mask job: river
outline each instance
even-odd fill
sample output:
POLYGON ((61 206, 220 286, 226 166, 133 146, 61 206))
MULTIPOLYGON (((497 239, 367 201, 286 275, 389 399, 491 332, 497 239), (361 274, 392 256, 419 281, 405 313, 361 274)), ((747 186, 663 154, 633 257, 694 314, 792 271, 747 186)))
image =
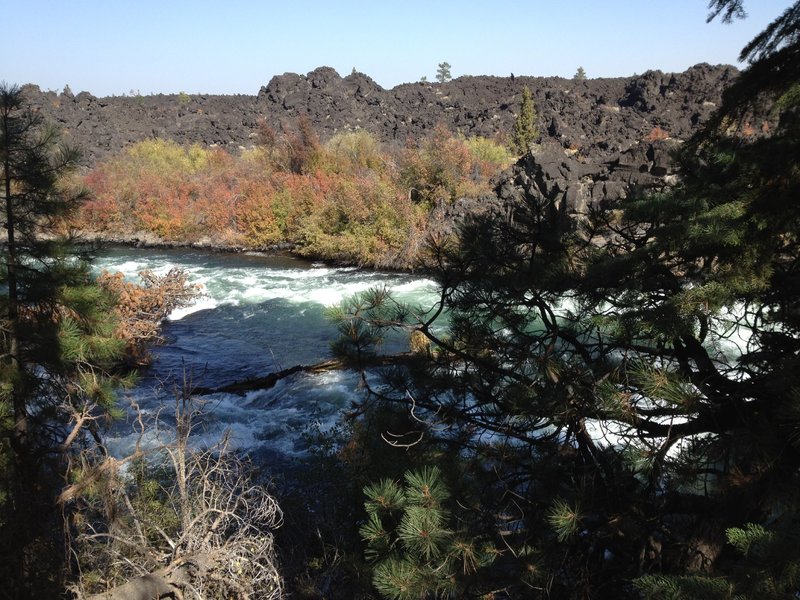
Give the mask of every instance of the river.
MULTIPOLYGON (((435 300, 436 283, 415 275, 333 267, 290 257, 253 254, 212 253, 188 249, 150 249, 118 248, 101 251, 94 263, 96 270, 120 271, 133 281, 141 270, 149 269, 160 275, 175 267, 186 270, 192 283, 201 284, 204 294, 193 307, 176 311, 163 326, 164 344, 153 348, 153 365, 141 373, 135 388, 122 392, 121 403, 126 408, 135 403, 148 418, 160 411, 167 421, 174 406, 174 390, 186 374, 195 385, 212 388, 249 378, 258 377, 299 364, 310 364, 332 357, 329 345, 336 336, 336 328, 325 318, 325 309, 356 293, 374 287, 387 286, 398 300, 429 307, 435 300)), ((308 451, 308 432, 317 428, 324 431, 335 424, 343 410, 361 395, 358 376, 352 371, 333 371, 320 374, 297 374, 282 380, 271 389, 252 391, 242 395, 217 393, 203 396, 205 418, 195 430, 195 444, 212 444, 227 431, 236 447, 271 461, 301 456, 308 451)), ((128 418, 117 422, 108 435, 109 448, 119 456, 131 452, 138 438, 133 426, 133 411, 128 410, 128 418)))

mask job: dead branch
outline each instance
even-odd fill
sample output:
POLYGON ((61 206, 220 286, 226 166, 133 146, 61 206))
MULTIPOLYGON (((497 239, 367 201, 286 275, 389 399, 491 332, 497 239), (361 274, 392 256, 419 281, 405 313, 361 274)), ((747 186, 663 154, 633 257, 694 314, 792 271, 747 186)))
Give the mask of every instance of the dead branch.
POLYGON ((74 484, 62 495, 63 501, 84 505, 76 524, 80 530, 74 543, 82 577, 73 590, 78 598, 86 600, 150 600, 154 598, 191 599, 222 597, 277 599, 281 594, 281 582, 275 562, 272 530, 281 524, 282 514, 276 502, 263 487, 252 482, 246 461, 229 449, 226 437, 213 447, 202 450, 192 449, 190 442, 193 420, 198 415, 194 402, 189 394, 176 394, 176 440, 151 450, 143 450, 123 459, 107 458, 83 469, 82 482, 74 484), (139 470, 137 478, 120 471, 122 464, 139 470), (154 505, 154 499, 136 486, 154 490, 159 501, 154 505))

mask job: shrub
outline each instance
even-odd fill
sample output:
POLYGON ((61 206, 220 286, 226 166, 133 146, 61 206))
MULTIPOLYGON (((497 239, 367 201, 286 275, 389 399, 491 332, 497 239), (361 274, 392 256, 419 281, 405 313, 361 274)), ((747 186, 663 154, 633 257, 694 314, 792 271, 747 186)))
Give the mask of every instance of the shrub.
POLYGON ((241 244, 258 249, 285 240, 299 245, 302 254, 362 264, 399 266, 413 264, 425 231, 426 212, 439 200, 451 201, 460 196, 475 196, 488 191, 488 179, 513 159, 503 146, 489 139, 455 137, 442 125, 417 145, 410 145, 395 156, 383 151, 377 140, 366 131, 342 133, 320 146, 308 122, 300 120, 293 131, 278 134, 264 122, 259 124, 258 145, 237 158, 222 150, 192 146, 187 148, 162 140, 149 140, 135 144, 123 153, 100 164, 82 180, 91 194, 76 222, 82 229, 130 237, 146 231, 178 243, 212 239, 218 244, 241 244))
POLYGON ((670 138, 669 133, 663 129, 659 126, 654 126, 644 139, 644 141, 651 142, 658 141, 662 141, 670 138))
POLYGON ((326 143, 324 148, 325 152, 322 162, 327 170, 338 173, 355 174, 363 174, 365 170, 381 171, 385 164, 379 144, 373 135, 363 130, 337 134, 326 143))
POLYGON ((477 178, 481 180, 487 180, 501 170, 506 168, 514 162, 515 156, 502 144, 487 138, 476 136, 464 139, 467 148, 477 169, 473 179, 477 178))
POLYGON ((365 264, 374 264, 392 262, 389 257, 398 253, 416 224, 416 212, 406 197, 397 194, 396 190, 390 183, 374 177, 347 179, 339 177, 330 181, 330 189, 318 210, 312 212, 301 226, 300 237, 303 241, 302 253, 323 258, 365 264))
POLYGON ((469 151, 463 141, 454 138, 444 126, 438 125, 431 136, 423 141, 419 146, 407 147, 401 156, 399 179, 404 188, 409 189, 409 196, 413 199, 431 205, 437 200, 443 199, 450 201, 457 197, 459 184, 468 179, 471 169, 471 157, 469 151))

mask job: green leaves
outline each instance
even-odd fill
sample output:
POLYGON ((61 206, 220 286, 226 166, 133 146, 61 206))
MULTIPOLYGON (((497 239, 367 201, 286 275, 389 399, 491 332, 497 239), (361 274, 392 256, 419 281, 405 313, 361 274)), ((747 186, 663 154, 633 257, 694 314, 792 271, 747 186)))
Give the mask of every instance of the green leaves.
POLYGON ((515 120, 512 132, 512 145, 515 152, 520 155, 527 153, 531 143, 535 141, 539 135, 538 128, 536 123, 537 115, 534 107, 532 95, 529 88, 525 86, 522 92, 522 97, 520 111, 515 120))
POLYGON ((397 534, 407 552, 425 561, 429 561, 439 557, 444 553, 452 534, 444 528, 444 520, 445 514, 441 509, 412 505, 408 506, 404 512, 403 517, 397 529, 397 534))
POLYGON ((450 527, 451 515, 444 506, 451 495, 437 467, 426 466, 418 470, 405 472, 403 485, 387 479, 365 487, 364 492, 368 499, 365 503, 368 519, 360 528, 360 534, 366 545, 365 557, 374 563, 373 582, 377 590, 386 598, 400 600, 423 598, 430 594, 440 596, 464 589, 478 569, 491 563, 496 554, 486 540, 471 537, 465 532, 456 532, 450 527))
POLYGON ((409 328, 410 307, 394 300, 386 287, 368 289, 345 300, 340 305, 329 308, 326 312, 327 318, 335 324, 340 335, 332 345, 332 349, 337 356, 355 361, 374 355, 389 331, 409 328))
POLYGON ((656 600, 694 600, 698 598, 703 598, 709 600, 745 600, 745 596, 732 594, 732 588, 729 582, 722 578, 711 578, 698 576, 671 577, 660 575, 646 575, 633 581, 636 589, 640 591, 644 598, 656 600))
POLYGON ((426 509, 434 510, 440 507, 449 497, 449 492, 441 478, 441 474, 437 466, 426 466, 417 471, 410 471, 405 474, 406 488, 406 497, 409 504, 413 505, 417 505, 426 509))
MULTIPOLYGON (((62 182, 77 165, 78 153, 59 144, 58 130, 43 123, 38 113, 27 108, 21 89, 1 83, 0 88, 0 218, 5 240, 0 248, 0 376, 0 439, 0 465, 5 479, 2 485, 12 493, 1 498, 2 542, 0 546, 0 577, 26 597, 44 597, 56 595, 45 591, 49 583, 58 579, 55 569, 35 583, 26 568, 18 568, 24 564, 49 565, 56 554, 52 549, 67 541, 58 537, 61 514, 55 515, 55 496, 74 448, 87 449, 88 427, 104 416, 116 416, 114 387, 117 380, 108 372, 121 353, 122 345, 114 336, 115 321, 111 315, 109 296, 92 283, 84 264, 70 247, 58 220, 74 212, 84 196, 83 190, 69 187, 62 182)), ((96 441, 97 429, 92 429, 96 441)))
POLYGON ((774 535, 760 525, 752 523, 747 523, 744 528, 731 528, 726 531, 728 543, 732 545, 738 552, 744 556, 750 554, 751 550, 758 552, 765 545, 773 541, 774 535))
POLYGON ((400 510, 404 508, 406 501, 405 491, 395 482, 388 479, 382 479, 377 483, 368 485, 364 489, 364 495, 370 500, 365 503, 365 508, 370 515, 374 514, 378 515, 400 510))
POLYGON ((562 499, 558 498, 555 501, 548 514, 548 521, 555 531, 559 541, 564 542, 574 535, 579 530, 581 519, 580 511, 577 505, 571 505, 562 499))
POLYGON ((646 575, 634 580, 634 585, 642 594, 644 598, 686 600, 703 597, 712 600, 744 600, 752 598, 779 600, 795 598, 800 580, 799 528, 796 520, 784 519, 781 527, 770 530, 758 524, 748 523, 740 528, 729 528, 726 532, 727 541, 746 560, 724 576, 711 577, 699 575, 670 576, 666 575, 646 575))

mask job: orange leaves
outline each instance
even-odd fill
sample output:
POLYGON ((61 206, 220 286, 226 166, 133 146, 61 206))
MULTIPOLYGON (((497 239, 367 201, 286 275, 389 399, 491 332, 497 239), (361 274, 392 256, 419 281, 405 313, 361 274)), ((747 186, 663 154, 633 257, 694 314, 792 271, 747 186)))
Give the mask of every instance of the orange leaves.
POLYGON ((191 305, 200 294, 199 287, 188 282, 188 274, 178 269, 171 269, 165 276, 158 276, 149 271, 140 272, 141 285, 126 281, 122 273, 113 273, 103 272, 98 279, 98 284, 116 299, 115 310, 119 325, 115 333, 117 337, 125 341, 127 358, 135 364, 146 364, 148 357, 146 346, 157 341, 160 323, 176 308, 191 305))
POLYGON ((204 149, 197 146, 183 148, 172 142, 149 140, 134 145, 127 152, 100 165, 87 175, 85 183, 90 192, 90 199, 85 203, 77 224, 81 227, 101 233, 110 232, 118 235, 133 234, 142 231, 151 232, 167 240, 193 242, 205 236, 218 239, 221 233, 226 240, 232 237, 229 230, 236 223, 235 199, 239 180, 249 175, 240 173, 248 166, 220 149, 204 149))
POLYGON ((668 132, 659 126, 654 126, 644 139, 644 141, 648 142, 661 141, 669 139, 670 137, 668 132))
POLYGON ((391 264, 405 247, 402 265, 413 259, 406 249, 418 247, 425 228, 426 211, 440 198, 449 201, 463 195, 475 195, 487 190, 489 177, 507 164, 508 152, 501 146, 488 140, 455 138, 443 126, 436 129, 431 137, 396 154, 386 151, 369 133, 362 131, 339 134, 321 146, 307 122, 301 122, 278 133, 262 123, 258 134, 259 146, 237 157, 219 149, 179 146, 173 142, 150 140, 133 145, 127 151, 97 166, 83 180, 91 195, 74 225, 91 232, 121 237, 152 233, 164 240, 187 243, 207 241, 217 245, 242 245, 256 249, 280 242, 292 242, 306 255, 364 264, 391 264))

